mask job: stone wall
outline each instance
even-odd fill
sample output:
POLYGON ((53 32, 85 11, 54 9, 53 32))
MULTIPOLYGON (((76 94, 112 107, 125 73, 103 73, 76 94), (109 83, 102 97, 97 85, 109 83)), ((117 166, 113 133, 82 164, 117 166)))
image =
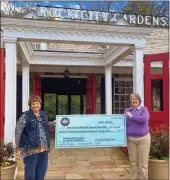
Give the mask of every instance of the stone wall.
POLYGON ((100 53, 104 53, 107 48, 107 46, 103 46, 87 45, 71 44, 64 44, 52 43, 48 43, 48 47, 47 45, 48 50, 54 50, 68 52, 68 51, 73 52, 92 52, 92 53, 96 52, 100 53))
POLYGON ((153 54, 167 52, 169 51, 169 30, 168 28, 157 29, 155 28, 151 34, 150 37, 147 38, 147 43, 144 53, 147 54, 153 54))

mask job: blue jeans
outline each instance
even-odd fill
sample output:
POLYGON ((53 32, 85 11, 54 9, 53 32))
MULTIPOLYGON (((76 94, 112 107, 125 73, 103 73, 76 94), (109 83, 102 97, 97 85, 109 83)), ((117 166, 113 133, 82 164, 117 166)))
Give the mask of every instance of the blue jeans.
POLYGON ((35 154, 28 156, 26 156, 23 161, 24 161, 25 167, 25 180, 44 180, 45 175, 47 170, 48 164, 48 152, 42 152, 40 153, 35 154))

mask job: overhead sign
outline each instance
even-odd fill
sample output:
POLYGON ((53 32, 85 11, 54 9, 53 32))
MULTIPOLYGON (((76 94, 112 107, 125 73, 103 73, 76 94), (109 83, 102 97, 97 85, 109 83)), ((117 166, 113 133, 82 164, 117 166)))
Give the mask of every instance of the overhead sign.
MULTIPOLYGON (((34 10, 41 18, 54 19, 58 19, 63 20, 61 19, 75 20, 86 21, 97 22, 101 21, 102 22, 106 22, 110 24, 121 25, 141 26, 158 27, 169 27, 169 18, 167 17, 146 16, 141 15, 125 14, 124 14, 113 12, 107 12, 93 11, 89 11, 81 9, 64 8, 58 7, 47 7, 37 6, 35 7, 29 7, 29 11, 34 10)), ((23 8, 19 6, 14 6, 14 4, 9 2, 2 2, 1 5, 1 15, 17 16, 21 16, 21 14, 26 14, 27 8, 23 8)))
POLYGON ((111 12, 107 12, 91 11, 75 9, 54 8, 41 7, 40 6, 39 12, 39 16, 46 17, 56 18, 67 19, 75 20, 94 21, 100 21, 112 23, 116 23, 121 19, 123 19, 131 25, 136 25, 151 26, 168 27, 169 25, 169 21, 168 17, 164 17, 146 16, 139 15, 123 14, 111 12))

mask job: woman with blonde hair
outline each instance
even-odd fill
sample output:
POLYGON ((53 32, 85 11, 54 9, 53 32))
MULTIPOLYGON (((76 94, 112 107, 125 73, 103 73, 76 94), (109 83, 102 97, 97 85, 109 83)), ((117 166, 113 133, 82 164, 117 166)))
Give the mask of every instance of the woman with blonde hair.
POLYGON ((50 150, 50 142, 49 131, 49 127, 55 125, 56 121, 49 123, 46 115, 45 112, 41 111, 41 107, 42 103, 41 98, 38 96, 32 96, 29 100, 29 102, 30 110, 23 112, 16 125, 15 134, 16 146, 18 150, 19 150, 24 162, 25 166, 25 175, 24 179, 27 180, 44 180, 45 175, 47 170, 48 162, 48 154, 50 150))
POLYGON ((151 140, 150 139, 149 129, 148 125, 149 117, 150 116, 147 108, 143 106, 141 106, 141 99, 139 95, 140 94, 134 93, 130 95, 130 108, 125 108, 125 113, 127 121, 126 125, 127 127, 127 141, 128 153, 132 170, 131 172, 133 180, 137 180, 141 179, 143 180, 148 179, 148 163, 150 147, 151 140))

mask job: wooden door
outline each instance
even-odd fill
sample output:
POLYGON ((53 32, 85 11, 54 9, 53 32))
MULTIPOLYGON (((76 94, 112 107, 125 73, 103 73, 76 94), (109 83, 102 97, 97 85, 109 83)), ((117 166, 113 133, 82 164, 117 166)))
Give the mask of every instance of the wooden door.
POLYGON ((155 54, 145 55, 144 60, 144 99, 145 105, 148 109, 150 113, 150 125, 151 127, 155 127, 159 125, 164 124, 168 125, 169 121, 169 93, 169 53, 161 53, 159 54, 155 54), (157 66, 160 68, 153 68, 153 66, 157 66))

